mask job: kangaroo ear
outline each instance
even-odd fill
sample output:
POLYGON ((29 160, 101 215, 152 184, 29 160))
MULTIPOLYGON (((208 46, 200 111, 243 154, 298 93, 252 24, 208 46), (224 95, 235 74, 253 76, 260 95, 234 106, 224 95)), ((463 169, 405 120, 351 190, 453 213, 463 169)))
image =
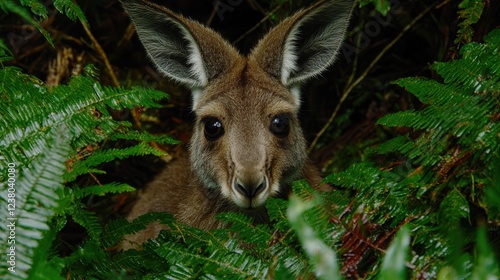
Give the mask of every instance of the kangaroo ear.
POLYGON ((196 22, 182 17, 163 7, 147 1, 137 0, 121 0, 122 4, 134 23, 138 34, 149 56, 160 71, 169 77, 182 83, 193 89, 205 87, 210 80, 214 79, 222 73, 230 68, 232 61, 239 56, 238 52, 216 33, 196 22))
POLYGON ((308 79, 320 73, 332 64, 343 40, 344 34, 347 28, 354 2, 353 0, 320 1, 312 6, 295 14, 281 23, 269 32, 258 44, 249 57, 255 60, 269 74, 280 80, 283 85, 291 87, 308 79))

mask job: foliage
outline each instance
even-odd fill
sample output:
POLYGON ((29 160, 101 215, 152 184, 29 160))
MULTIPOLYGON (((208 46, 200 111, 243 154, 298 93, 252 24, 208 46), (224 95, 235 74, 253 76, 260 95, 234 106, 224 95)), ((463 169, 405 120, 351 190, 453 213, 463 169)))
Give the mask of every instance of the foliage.
POLYGON ((484 9, 484 2, 481 0, 464 0, 460 2, 459 7, 461 9, 459 12, 459 16, 462 20, 458 26, 459 28, 456 39, 455 38, 455 43, 467 43, 471 42, 474 32, 472 25, 478 22, 484 9))
POLYGON ((33 24, 44 36, 51 45, 53 45, 49 32, 44 29, 40 23, 48 17, 48 6, 44 6, 48 3, 52 4, 58 11, 64 14, 69 18, 74 21, 78 19, 84 24, 88 24, 84 14, 80 7, 71 0, 63 0, 47 1, 44 5, 38 0, 20 0, 20 2, 13 0, 4 0, 0 2, 0 8, 6 13, 12 13, 16 14, 31 24, 33 24), (30 7, 30 10, 29 10, 25 7, 30 7))
POLYGON ((375 6, 375 10, 385 16, 390 11, 391 7, 391 1, 383 0, 360 0, 359 2, 361 7, 371 4, 372 4, 375 6))
MULTIPOLYGON (((53 247, 57 233, 64 227, 68 216, 86 229, 90 240, 100 241, 102 233, 102 227, 96 213, 87 211, 82 199, 90 195, 102 196, 107 193, 117 193, 135 190, 127 184, 111 183, 97 186, 81 187, 74 183, 79 176, 91 173, 104 173, 99 167, 103 162, 108 162, 127 157, 148 154, 163 155, 163 152, 148 145, 144 141, 156 141, 160 143, 177 143, 167 136, 155 136, 145 132, 139 133, 131 128, 131 124, 125 121, 116 121, 112 117, 108 109, 132 108, 138 104, 148 107, 159 107, 158 100, 168 96, 163 92, 139 88, 125 89, 102 86, 95 80, 95 70, 89 65, 83 75, 73 77, 68 84, 49 88, 45 86, 43 82, 32 76, 24 74, 18 68, 5 66, 0 69, 1 98, 0 103, 0 123, 3 128, 0 132, 0 149, 1 153, 0 172, 3 190, 5 186, 11 187, 14 197, 2 196, 3 205, 12 204, 13 211, 0 213, 3 221, 14 217, 15 231, 9 230, 6 223, 2 223, 2 232, 7 233, 14 232, 10 235, 2 234, 1 243, 4 249, 10 244, 15 247, 15 264, 7 266, 10 256, 2 254, 1 274, 14 278, 19 277, 45 278, 56 279, 55 275, 60 275, 62 266, 58 262, 54 262, 53 247), (139 144, 123 148, 111 148, 102 141, 119 141, 123 139, 139 141, 139 144), (15 243, 8 243, 7 237, 15 233, 15 243), (9 174, 15 174, 15 181, 7 180, 9 174), (6 271, 10 266, 16 273, 6 271)), ((4 51, 2 60, 7 60, 8 52, 4 51)))
MULTIPOLYGON (((400 79, 394 83, 404 88, 424 104, 422 109, 413 109, 387 115, 377 122, 386 129, 396 127, 405 132, 390 140, 364 151, 362 160, 337 173, 328 176, 323 180, 336 188, 330 193, 317 193, 304 181, 294 182, 291 200, 272 199, 266 204, 271 223, 255 225, 250 217, 235 213, 222 213, 217 217, 226 223, 227 228, 205 231, 180 224, 166 213, 149 213, 129 222, 124 219, 113 220, 104 224, 100 215, 88 209, 88 198, 133 191, 133 187, 124 183, 87 184, 82 178, 88 175, 105 174, 103 164, 134 156, 164 154, 151 143, 176 144, 172 138, 135 130, 131 123, 114 119, 111 110, 131 109, 139 105, 148 108, 160 107, 157 101, 168 96, 159 91, 135 87, 128 89, 104 86, 97 82, 98 75, 92 66, 87 66, 83 75, 75 76, 65 85, 49 87, 32 75, 24 74, 19 67, 0 65, 0 184, 7 192, 0 197, 2 205, 13 204, 9 199, 15 198, 15 210, 0 212, 2 252, 11 253, 9 218, 15 218, 15 273, 8 272, 10 255, 1 254, 0 274, 5 279, 158 279, 295 279, 380 278, 495 279, 500 273, 497 258, 499 253, 497 236, 500 222, 500 111, 500 28, 486 35, 483 43, 472 42, 473 28, 483 11, 482 1, 461 1, 460 24, 456 43, 461 44, 460 57, 448 62, 436 62, 430 67, 437 78, 412 77, 400 79), (155 220, 171 228, 143 245, 140 250, 113 251, 125 235, 137 233, 155 220), (59 235, 71 219, 86 230, 85 239, 68 254, 59 252, 59 235)), ((44 32, 39 23, 48 16, 47 8, 37 0, 0 1, 1 10, 18 15, 44 32)), ((85 16, 74 1, 53 1, 53 6, 71 19, 87 23, 85 16)), ((361 0, 360 5, 373 4, 378 12, 388 14, 390 0, 361 0)), ((13 58, 4 43, 0 41, 0 63, 10 62, 13 58)))

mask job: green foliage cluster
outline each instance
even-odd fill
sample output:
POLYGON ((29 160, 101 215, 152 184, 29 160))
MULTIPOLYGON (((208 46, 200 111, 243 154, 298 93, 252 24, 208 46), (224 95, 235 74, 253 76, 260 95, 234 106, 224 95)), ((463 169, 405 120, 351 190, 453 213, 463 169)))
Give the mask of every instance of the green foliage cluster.
POLYGON ((84 24, 88 24, 85 15, 78 5, 73 0, 61 0, 47 1, 43 3, 38 0, 2 0, 0 3, 0 9, 7 13, 12 13, 17 15, 36 27, 44 36, 51 45, 53 44, 50 34, 39 24, 48 17, 48 10, 46 4, 51 4, 59 11, 64 14, 69 18, 74 21, 78 19, 84 24))
MULTIPOLYGON (((500 275, 497 258, 500 251, 498 242, 491 244, 499 230, 500 218, 500 28, 485 36, 484 43, 469 43, 461 47, 459 58, 449 62, 433 63, 432 70, 441 77, 434 79, 415 77, 402 79, 394 82, 410 92, 426 106, 420 110, 410 110, 388 115, 379 120, 380 125, 404 128, 408 133, 365 151, 373 159, 354 164, 344 171, 327 176, 324 181, 335 186, 335 191, 317 194, 303 181, 294 182, 294 194, 289 201, 271 199, 267 204, 271 224, 255 226, 250 218, 237 213, 223 213, 218 216, 227 224, 227 228, 205 231, 179 224, 167 213, 150 213, 129 222, 124 219, 112 221, 103 226, 96 213, 87 210, 83 200, 88 196, 133 191, 132 186, 115 182, 96 186, 80 186, 76 181, 82 175, 103 173, 102 164, 127 157, 147 154, 162 155, 161 151, 149 146, 148 142, 176 144, 171 138, 135 131, 130 122, 114 120, 109 111, 142 105, 147 108, 160 107, 157 101, 168 96, 164 92, 139 88, 125 89, 99 85, 93 66, 87 66, 83 75, 73 77, 67 85, 48 87, 41 81, 15 67, 0 65, 0 159, 1 205, 13 204, 8 199, 15 198, 15 210, 0 212, 0 245, 2 249, 0 272, 2 279, 224 279, 293 279, 302 278, 337 279, 343 276, 384 279, 421 278, 456 279, 462 278, 493 279, 500 275), (162 232, 157 239, 147 241, 140 250, 113 252, 113 248, 128 234, 137 233, 153 220, 167 225, 171 230, 162 232), (67 257, 58 252, 58 235, 70 218, 87 230, 87 238, 67 257), (15 273, 9 272, 9 228, 6 222, 15 217, 15 273), (132 146, 117 148, 109 144, 125 140, 132 146), (16 181, 9 181, 9 174, 15 174, 16 181)), ((46 9, 37 1, 2 1, 0 9, 18 14, 25 19, 46 16, 46 9)), ((463 1, 464 16, 460 42, 470 41, 467 29, 475 22, 471 17, 478 14, 471 1, 463 1)), ((83 14, 73 1, 55 1, 54 6, 71 18, 86 22, 83 14)), ((0 62, 10 61, 11 57, 2 42, 0 46, 0 62)), ((365 4, 374 2, 380 12, 389 1, 359 1, 365 4)))
MULTIPOLYGON (((2 205, 12 205, 12 211, 2 211, 0 217, 4 221, 15 217, 15 243, 8 243, 10 231, 6 223, 2 223, 0 241, 3 247, 15 244, 16 274, 9 273, 7 260, 11 257, 3 253, 0 274, 15 277, 40 279, 44 277, 51 279, 60 274, 61 263, 54 262, 54 243, 56 235, 64 226, 69 217, 85 228, 90 239, 99 240, 103 232, 96 213, 87 211, 82 199, 91 195, 101 196, 110 193, 133 191, 132 187, 126 184, 112 183, 102 185, 80 188, 75 180, 82 175, 91 173, 96 174, 103 173, 99 166, 103 163, 132 156, 151 154, 163 156, 163 152, 148 145, 149 141, 173 144, 177 142, 166 136, 155 136, 148 133, 134 131, 130 122, 114 120, 109 112, 110 108, 117 110, 134 107, 140 104, 147 108, 161 106, 156 102, 168 96, 163 92, 141 88, 126 89, 102 86, 95 80, 95 72, 92 66, 88 66, 84 74, 72 78, 69 84, 48 88, 41 81, 32 76, 24 74, 17 68, 3 66, 0 70, 1 93, 0 98, 0 140, 1 159, 0 164, 0 176, 5 194, 1 198, 2 205), (109 142, 123 140, 136 140, 139 144, 123 148, 110 148, 109 142), (13 173, 18 180, 7 181, 8 173, 13 173), (8 187, 13 189, 11 197, 7 193, 8 187), (104 141, 108 141, 108 145, 103 145, 104 141)), ((2 62, 9 59, 8 53, 4 50, 1 56, 2 62)))
MULTIPOLYGON (((362 239, 379 248, 388 236, 387 229, 396 229, 406 224, 412 231, 411 271, 414 277, 443 277, 447 279, 478 277, 477 271, 482 271, 492 277, 497 277, 499 272, 497 264, 486 269, 480 261, 479 254, 491 255, 490 262, 495 263, 494 258, 489 248, 476 245, 477 228, 486 228, 493 238, 499 222, 498 200, 492 193, 498 193, 498 181, 494 178, 498 172, 500 129, 499 117, 500 99, 500 65, 499 48, 500 30, 496 29, 486 36, 484 44, 470 43, 462 47, 459 59, 449 62, 434 63, 431 68, 442 77, 442 81, 417 77, 400 79, 396 83, 415 95, 426 106, 420 111, 410 110, 387 115, 377 122, 386 126, 404 127, 413 133, 397 137, 369 150, 372 154, 385 155, 390 159, 401 158, 387 166, 366 162, 355 164, 343 172, 328 176, 325 181, 350 190, 349 195, 355 195, 355 200, 335 198, 338 207, 333 216, 343 216, 338 230, 362 234, 362 239), (363 224, 361 231, 354 227, 363 224), (470 248, 464 254, 464 248, 470 248)), ((373 251, 363 245, 348 247, 343 243, 341 249, 373 251)), ((353 265, 358 265, 366 260, 353 258, 353 265)), ((366 272, 377 271, 375 266, 366 272)))

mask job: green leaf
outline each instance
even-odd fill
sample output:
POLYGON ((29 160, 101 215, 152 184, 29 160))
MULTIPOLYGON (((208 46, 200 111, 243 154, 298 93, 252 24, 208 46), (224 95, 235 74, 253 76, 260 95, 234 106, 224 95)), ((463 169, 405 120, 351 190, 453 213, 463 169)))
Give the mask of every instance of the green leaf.
POLYGON ((459 4, 460 11, 458 12, 459 16, 462 20, 458 25, 459 29, 457 32, 457 37, 454 42, 457 44, 462 42, 467 43, 471 42, 474 32, 472 25, 478 22, 484 9, 484 2, 481 0, 462 0, 459 4))
POLYGON ((103 196, 110 193, 118 193, 131 192, 136 190, 136 189, 127 184, 113 182, 115 183, 108 183, 110 184, 91 186, 75 190, 75 194, 76 198, 82 198, 91 195, 103 196))
POLYGON ((172 215, 165 213, 153 212, 146 214, 139 217, 130 222, 125 219, 121 219, 110 222, 105 226, 105 228, 102 240, 103 246, 107 248, 115 245, 122 240, 125 235, 134 234, 140 231, 145 229, 151 222, 158 221, 163 224, 168 224, 173 222, 173 218, 172 215))
MULTIPOLYGON (((31 24, 34 25, 50 44, 50 45, 54 46, 49 33, 44 29, 40 26, 39 22, 34 19, 29 11, 24 7, 17 4, 17 1, 9 0, 2 0, 0 3, 0 9, 7 13, 12 13, 16 14, 31 24)), ((32 7, 32 11, 36 12, 37 14, 42 16, 46 16, 46 11, 44 14, 39 5, 34 6, 36 7, 32 7)))
POLYGON ((477 234, 477 248, 475 261, 472 275, 471 279, 475 280, 490 279, 498 279, 500 272, 500 267, 495 255, 492 250, 492 246, 489 242, 487 236, 487 232, 485 227, 480 227, 477 234))
POLYGON ((407 226, 403 226, 397 233, 395 238, 387 250, 380 270, 379 279, 383 280, 402 279, 406 279, 407 274, 406 273, 407 269, 406 264, 408 258, 408 254, 410 242, 410 232, 407 226))
POLYGON ((468 218, 470 213, 470 208, 468 203, 464 196, 458 190, 454 189, 449 193, 447 195, 441 203, 439 210, 439 215, 441 223, 445 228, 452 226, 456 226, 460 219, 464 218, 468 218))
POLYGON ((86 229, 89 235, 95 242, 99 242, 101 237, 102 232, 102 228, 99 222, 99 220, 95 212, 85 210, 85 206, 80 203, 76 203, 69 212, 71 215, 74 221, 86 229))
POLYGON ((21 0, 20 2, 23 6, 30 7, 32 12, 36 15, 42 18, 42 19, 46 19, 48 15, 48 12, 46 7, 38 0, 21 0))
POLYGON ((69 181, 73 181, 78 176, 87 173, 90 168, 99 165, 103 163, 108 162, 119 159, 122 159, 134 156, 150 155, 150 154, 158 156, 164 155, 164 152, 161 151, 144 143, 140 143, 136 145, 131 147, 120 149, 109 149, 101 151, 97 151, 85 159, 76 163, 71 171, 65 174, 64 178, 69 181))
POLYGON ((314 267, 314 274, 320 279, 341 279, 337 260, 336 253, 329 247, 318 237, 318 233, 307 223, 304 215, 306 211, 316 206, 316 202, 312 201, 304 202, 295 195, 290 196, 290 205, 287 212, 287 216, 293 229, 296 231, 303 248, 310 259, 314 267))
POLYGON ((390 11, 391 7, 390 3, 392 2, 389 0, 359 0, 360 6, 362 7, 372 3, 375 5, 375 9, 383 15, 386 16, 389 11, 390 11))
POLYGON ((54 5, 60 12, 64 14, 69 18, 74 21, 78 18, 82 23, 88 25, 87 19, 86 18, 83 12, 77 4, 72 0, 54 0, 54 5))

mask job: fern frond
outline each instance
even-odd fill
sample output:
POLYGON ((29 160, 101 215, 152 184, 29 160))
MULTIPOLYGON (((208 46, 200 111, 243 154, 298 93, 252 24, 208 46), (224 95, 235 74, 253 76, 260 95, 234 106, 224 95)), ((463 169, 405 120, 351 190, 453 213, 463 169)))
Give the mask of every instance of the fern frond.
POLYGON ((458 24, 459 29, 455 40, 455 44, 462 43, 467 43, 471 42, 474 32, 472 25, 478 22, 484 9, 484 2, 481 0, 463 0, 459 5, 459 18, 463 20, 458 24))
POLYGON ((381 177, 379 169, 374 167, 372 163, 361 163, 357 164, 354 164, 346 170, 340 173, 330 175, 324 178, 323 182, 328 183, 335 185, 341 185, 348 188, 363 189, 369 188, 379 181, 381 177))
POLYGON ((395 238, 387 250, 380 270, 379 279, 383 280, 398 279, 405 279, 407 274, 406 273, 406 261, 407 261, 410 243, 410 233, 408 228, 404 226, 404 227, 400 229, 395 238))
POLYGON ((32 12, 36 15, 43 19, 46 19, 48 15, 48 12, 45 6, 38 0, 20 0, 20 2, 23 6, 28 7, 30 7, 32 12))
MULTIPOLYGON (((17 1, 9 0, 0 1, 0 8, 6 13, 13 13, 19 16, 28 22, 36 27, 49 43, 50 45, 54 46, 49 33, 44 29, 40 26, 39 22, 34 19, 28 10, 24 7, 18 4, 17 1)), ((46 17, 47 12, 44 13, 38 5, 34 5, 36 6, 31 10, 40 16, 46 17)))
POLYGON ((176 242, 165 242, 155 252, 172 265, 179 263, 193 263, 197 264, 198 272, 207 277, 213 277, 220 278, 222 277, 234 279, 245 279, 249 277, 261 279, 267 275, 269 268, 267 264, 261 260, 255 258, 243 252, 239 253, 231 253, 224 251, 215 251, 206 256, 195 253, 176 242))
POLYGON ((166 135, 151 135, 150 133, 135 131, 129 131, 131 132, 123 133, 117 133, 111 136, 110 140, 117 140, 121 139, 126 140, 133 140, 138 141, 149 142, 153 141, 162 144, 168 144, 175 145, 180 143, 180 141, 173 139, 170 137, 166 135))
POLYGON ((165 154, 161 151, 144 143, 140 143, 136 145, 131 147, 120 149, 108 149, 101 151, 97 151, 85 159, 81 161, 76 162, 73 166, 71 171, 65 174, 65 179, 69 181, 73 181, 77 176, 87 173, 90 168, 97 166, 105 162, 109 162, 113 160, 127 158, 133 156, 153 155, 160 156, 165 154))
POLYGON ((74 1, 70 0, 54 0, 53 4, 60 12, 64 14, 70 19, 74 21, 78 18, 82 23, 87 24, 88 24, 87 20, 83 12, 80 8, 74 1))
POLYGON ((293 182, 293 193, 302 200, 313 203, 314 206, 309 208, 303 213, 303 217, 309 226, 311 226, 316 233, 323 239, 325 240, 330 233, 332 229, 328 227, 329 223, 328 220, 329 214, 326 210, 324 202, 321 196, 312 189, 309 185, 306 180, 300 180, 293 182))
POLYGON ((104 247, 107 248, 111 247, 115 245, 122 240, 125 235, 134 234, 146 228, 151 222, 158 221, 163 224, 170 225, 172 224, 174 220, 170 214, 163 213, 153 212, 141 216, 137 218, 130 222, 125 219, 121 219, 109 222, 105 227, 103 234, 102 242, 104 247))
POLYGON ((99 222, 99 220, 95 212, 85 210, 86 206, 81 203, 74 203, 72 206, 70 211, 66 211, 72 216, 73 220, 87 230, 87 232, 92 240, 99 243, 101 236, 102 232, 102 228, 99 222))
POLYGON ((118 193, 131 192, 136 190, 136 189, 127 184, 119 183, 113 182, 115 183, 108 183, 110 184, 91 186, 82 188, 74 191, 75 197, 79 199, 90 195, 104 196, 104 195, 112 193, 118 193))
POLYGON ((399 136, 389 140, 375 147, 371 147, 367 149, 366 153, 372 153, 385 154, 396 153, 400 151, 401 147, 407 144, 409 140, 407 135, 405 136, 399 136))
POLYGON ((117 132, 127 134, 129 123, 113 121, 107 110, 107 106, 115 109, 124 108, 131 108, 136 104, 154 107, 160 106, 154 101, 167 96, 163 92, 135 88, 131 90, 117 89, 109 87, 102 87, 89 76, 78 76, 73 78, 68 85, 62 85, 49 90, 38 80, 22 73, 16 68, 10 66, 0 70, 0 85, 6 88, 5 95, 0 102, 0 125, 10 128, 0 132, 0 150, 4 150, 4 155, 7 160, 26 163, 40 152, 38 143, 43 140, 47 131, 64 123, 68 123, 69 133, 73 146, 81 147, 101 141, 117 132))
POLYGON ((243 214, 230 212, 228 213, 222 213, 218 214, 217 218, 222 220, 228 225, 229 225, 232 232, 238 232, 238 238, 245 242, 250 243, 254 246, 250 250, 263 250, 267 249, 267 245, 272 239, 272 233, 270 229, 266 226, 261 224, 259 225, 254 225, 252 218, 249 217, 243 214))
POLYGON ((314 267, 314 274, 320 279, 341 279, 336 254, 322 239, 318 237, 317 232, 312 228, 310 224, 306 222, 305 213, 316 206, 313 200, 306 202, 303 201, 296 196, 292 195, 290 198, 290 207, 288 208, 287 215, 292 227, 297 233, 305 251, 311 260, 314 267))
MULTIPOLYGON (((55 213, 59 203, 59 197, 63 189, 62 176, 66 169, 65 162, 70 150, 69 139, 60 137, 66 134, 66 128, 62 127, 49 133, 50 137, 40 144, 40 154, 29 166, 25 166, 19 174, 19 178, 13 187, 15 191, 15 208, 12 212, 2 211, 0 218, 5 221, 10 221, 14 228, 8 228, 6 223, 2 223, 1 232, 9 232, 14 231, 15 243, 11 243, 15 248, 16 260, 15 258, 16 274, 6 271, 5 265, 7 254, 2 254, 2 274, 10 277, 14 275, 26 279, 32 272, 37 270, 36 256, 47 255, 48 248, 44 248, 41 243, 45 233, 51 229, 50 220, 55 213)), ((2 246, 8 246, 7 239, 8 235, 2 235, 2 246)), ((10 203, 2 196, 4 205, 10 203)))

